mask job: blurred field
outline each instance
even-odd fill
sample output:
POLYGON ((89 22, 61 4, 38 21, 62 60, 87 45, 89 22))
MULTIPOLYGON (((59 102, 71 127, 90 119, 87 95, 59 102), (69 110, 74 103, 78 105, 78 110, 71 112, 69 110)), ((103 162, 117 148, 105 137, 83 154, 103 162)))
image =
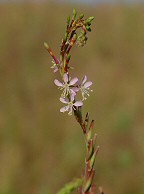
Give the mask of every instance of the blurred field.
MULTIPOLYGON (((72 11, 73 7, 53 4, 25 4, 10 4, 0 5, 0 108, 0 194, 49 194, 56 193, 60 187, 74 177, 78 177, 82 174, 85 152, 84 141, 81 130, 79 126, 72 117, 59 113, 59 109, 61 105, 59 98, 60 93, 54 85, 53 81, 55 77, 50 70, 51 59, 42 44, 46 40, 58 56, 59 46, 65 30, 66 18, 72 11)), ((85 13, 86 17, 94 15, 93 30, 90 35, 87 46, 83 48, 74 48, 73 53, 73 57, 71 63, 78 75, 80 77, 87 73, 88 78, 93 81, 93 93, 86 103, 83 112, 90 111, 92 119, 95 119, 95 126, 98 136, 98 143, 101 148, 96 163, 96 184, 103 186, 107 194, 144 194, 144 188, 144 85, 144 6, 111 6, 99 6, 93 7, 77 7, 77 11, 85 13)))

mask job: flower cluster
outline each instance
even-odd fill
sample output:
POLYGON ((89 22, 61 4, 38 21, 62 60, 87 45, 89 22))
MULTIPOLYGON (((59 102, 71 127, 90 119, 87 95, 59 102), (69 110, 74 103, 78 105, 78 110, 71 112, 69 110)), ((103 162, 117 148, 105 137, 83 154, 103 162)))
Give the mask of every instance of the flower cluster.
POLYGON ((70 78, 69 74, 69 70, 73 68, 69 65, 69 64, 71 57, 70 52, 75 43, 79 46, 84 46, 86 43, 88 38, 87 33, 91 31, 91 23, 94 18, 93 16, 89 17, 88 19, 84 19, 84 14, 82 14, 78 17, 77 18, 77 13, 75 9, 73 11, 73 15, 71 18, 70 15, 67 19, 67 26, 65 35, 61 43, 60 55, 59 59, 56 57, 46 42, 44 45, 47 50, 53 59, 51 68, 52 68, 54 73, 59 72, 61 76, 63 81, 62 82, 56 79, 54 81, 55 84, 62 92, 60 99, 60 101, 63 103, 67 105, 60 109, 60 112, 64 112, 68 111, 68 114, 71 115, 73 111, 73 110, 77 110, 77 107, 81 107, 83 105, 83 101, 86 100, 89 95, 89 92, 91 92, 90 85, 91 87, 92 83, 93 82, 87 81, 87 76, 84 76, 81 83, 77 77, 71 78, 70 78), (82 97, 81 101, 76 101, 76 97, 78 92, 80 92, 82 97))
POLYGON ((68 114, 71 115, 72 115, 72 111, 76 109, 76 107, 79 107, 83 105, 83 101, 87 99, 86 96, 86 95, 89 96, 89 91, 93 91, 89 89, 92 84, 92 82, 88 81, 87 83, 87 76, 84 76, 82 80, 82 83, 80 83, 79 79, 76 77, 72 78, 69 78, 69 76, 68 72, 63 74, 63 82, 58 81, 60 80, 55 79, 54 82, 58 87, 58 89, 62 90, 62 95, 61 93, 60 101, 65 104, 67 104, 67 105, 61 108, 60 111, 60 112, 64 112, 68 111, 68 114), (82 96, 82 100, 80 101, 76 101, 76 96, 79 91, 81 92, 82 96))
MULTIPOLYGON (((68 112, 68 115, 72 115, 74 110, 74 115, 77 121, 80 125, 82 129, 83 133, 85 137, 86 148, 87 152, 85 160, 85 166, 84 175, 82 180, 70 183, 59 192, 57 193, 69 193, 78 187, 78 193, 80 194, 84 193, 91 194, 95 194, 95 184, 93 184, 93 180, 95 172, 94 168, 94 164, 96 156, 98 152, 99 148, 95 146, 96 138, 96 133, 92 138, 92 132, 94 125, 94 119, 91 122, 89 126, 89 113, 86 114, 85 119, 83 118, 82 109, 83 103, 87 98, 90 94, 89 93, 93 90, 89 89, 93 82, 87 80, 86 74, 83 78, 81 82, 77 77, 71 78, 69 72, 73 68, 69 64, 71 57, 70 52, 75 43, 79 46, 84 46, 86 43, 88 38, 87 33, 91 31, 91 23, 94 18, 93 16, 89 17, 88 19, 84 19, 84 14, 82 14, 77 18, 77 13, 74 8, 72 17, 69 16, 67 19, 67 24, 66 31, 61 43, 60 56, 59 58, 56 57, 46 42, 43 44, 53 59, 51 68, 52 68, 54 73, 59 72, 62 79, 62 82, 57 79, 54 80, 55 85, 59 87, 57 88, 62 91, 61 95, 60 100, 64 105, 60 110, 61 113, 68 112), (76 94, 80 93, 80 95, 76 94), (76 99, 80 98, 80 100, 76 99)), ((101 188, 99 193, 104 194, 101 188)))

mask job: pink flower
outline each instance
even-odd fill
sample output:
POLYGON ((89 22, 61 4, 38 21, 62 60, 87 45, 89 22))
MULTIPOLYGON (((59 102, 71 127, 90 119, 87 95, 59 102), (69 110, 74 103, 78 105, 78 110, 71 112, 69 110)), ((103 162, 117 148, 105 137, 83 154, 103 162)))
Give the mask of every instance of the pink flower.
POLYGON ((85 97, 85 93, 87 96, 90 96, 89 93, 90 90, 91 92, 94 91, 89 89, 91 88, 89 88, 92 84, 92 82, 90 81, 86 82, 87 80, 87 76, 85 75, 82 80, 82 83, 79 87, 80 91, 81 89, 83 100, 84 100, 88 99, 85 97))
POLYGON ((61 108, 60 111, 60 112, 64 112, 63 113, 67 111, 69 111, 68 114, 68 115, 72 115, 72 110, 74 109, 75 111, 75 107, 78 107, 83 105, 83 102, 82 101, 78 101, 74 102, 74 95, 71 95, 70 100, 70 101, 67 100, 62 97, 60 99, 61 102, 65 104, 67 104, 67 105, 61 108))
POLYGON ((63 77, 64 82, 62 84, 59 80, 55 79, 54 82, 57 86, 58 86, 60 90, 63 90, 62 94, 62 98, 63 96, 64 98, 70 94, 70 95, 73 94, 71 95, 76 95, 76 94, 72 87, 78 82, 78 78, 76 77, 72 79, 69 81, 68 75, 66 72, 63 77))

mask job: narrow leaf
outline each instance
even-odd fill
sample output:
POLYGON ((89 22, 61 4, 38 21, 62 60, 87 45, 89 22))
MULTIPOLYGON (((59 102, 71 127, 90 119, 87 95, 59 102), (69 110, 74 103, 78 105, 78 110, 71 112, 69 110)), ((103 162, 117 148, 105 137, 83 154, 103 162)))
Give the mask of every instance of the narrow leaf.
POLYGON ((82 179, 75 179, 75 180, 65 185, 57 194, 68 194, 72 192, 72 191, 76 189, 82 185, 82 179))

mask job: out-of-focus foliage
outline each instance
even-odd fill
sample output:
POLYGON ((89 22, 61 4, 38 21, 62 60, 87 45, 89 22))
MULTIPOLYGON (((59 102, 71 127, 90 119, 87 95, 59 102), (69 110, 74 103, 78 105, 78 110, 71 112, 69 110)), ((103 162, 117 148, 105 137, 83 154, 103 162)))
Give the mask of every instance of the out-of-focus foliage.
MULTIPOLYGON (((55 77, 50 69, 51 63, 50 57, 43 47, 43 42, 47 41, 55 53, 58 55, 60 42, 65 30, 67 17, 72 11, 73 7, 53 4, 25 4, 10 4, 0 5, 0 120, 0 194, 40 194, 55 193, 67 182, 71 181, 73 177, 79 177, 83 171, 85 153, 84 140, 79 126, 72 117, 59 113, 59 109, 61 104, 58 100, 60 93, 54 85, 53 81, 55 77)), ((112 194, 133 194, 131 193, 144 194, 144 189, 143 185, 144 179, 144 93, 143 87, 144 79, 144 56, 143 52, 144 48, 144 6, 104 6, 88 7, 77 7, 78 12, 84 12, 87 17, 92 15, 96 18, 93 24, 93 30, 90 35, 86 47, 82 48, 74 48, 71 63, 77 73, 77 76, 82 77, 85 72, 92 82, 94 91, 89 99, 85 104, 83 111, 90 111, 91 117, 95 119, 95 127, 98 134, 98 142, 100 146, 100 150, 96 162, 96 185, 102 185, 106 192, 112 194)))

